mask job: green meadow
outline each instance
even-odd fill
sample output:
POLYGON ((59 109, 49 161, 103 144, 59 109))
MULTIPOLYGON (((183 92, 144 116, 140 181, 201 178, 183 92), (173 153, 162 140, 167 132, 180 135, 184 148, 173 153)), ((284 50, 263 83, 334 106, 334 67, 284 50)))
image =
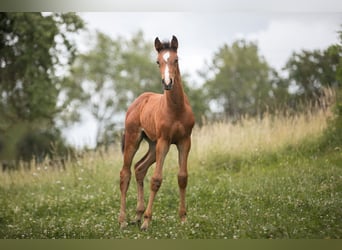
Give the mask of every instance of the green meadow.
MULTIPOLYGON (((119 145, 115 145, 107 151, 87 151, 75 161, 67 163, 66 170, 52 169, 46 162, 27 171, 23 170, 0 173, 0 239, 20 239, 24 238, 49 239, 198 239, 289 238, 291 239, 304 238, 326 239, 342 237, 342 148, 339 144, 327 142, 327 137, 334 138, 333 131, 329 132, 328 125, 333 116, 330 112, 319 112, 309 115, 265 117, 261 120, 247 118, 236 124, 218 122, 194 129, 192 137, 192 148, 189 161, 189 179, 187 191, 187 222, 181 225, 178 215, 178 205, 179 199, 177 179, 177 152, 173 145, 164 164, 163 183, 157 195, 154 205, 152 226, 146 231, 140 231, 139 225, 130 225, 121 231, 117 220, 120 204, 119 173, 121 169, 122 157, 119 145)), ((136 198, 136 185, 133 173, 127 200, 128 220, 133 220, 135 216, 136 198)), ((145 202, 149 193, 149 183, 154 167, 152 166, 145 180, 145 202)), ((147 146, 143 144, 135 158, 135 162, 144 154, 147 146)))

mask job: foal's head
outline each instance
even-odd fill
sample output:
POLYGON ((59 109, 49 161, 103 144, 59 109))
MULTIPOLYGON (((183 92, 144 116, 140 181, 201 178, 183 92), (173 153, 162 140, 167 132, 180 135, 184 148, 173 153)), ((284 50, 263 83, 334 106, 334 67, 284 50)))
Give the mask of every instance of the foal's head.
POLYGON ((171 42, 165 42, 161 43, 158 37, 155 40, 155 48, 158 52, 157 63, 159 66, 162 79, 162 83, 164 87, 165 90, 171 90, 174 82, 176 71, 177 68, 178 70, 178 58, 177 54, 178 42, 177 38, 173 35, 171 42))

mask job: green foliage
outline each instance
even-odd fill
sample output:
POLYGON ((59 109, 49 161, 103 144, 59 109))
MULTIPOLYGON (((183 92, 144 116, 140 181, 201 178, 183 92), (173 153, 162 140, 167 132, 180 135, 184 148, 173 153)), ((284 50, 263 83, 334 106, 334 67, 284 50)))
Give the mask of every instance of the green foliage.
POLYGON ((342 33, 340 30, 339 34, 341 43, 329 46, 326 50, 321 51, 317 50, 312 52, 308 51, 303 51, 299 54, 294 53, 289 60, 286 66, 290 73, 289 77, 290 81, 294 82, 299 88, 299 90, 296 94, 298 99, 308 103, 318 103, 320 108, 321 107, 325 108, 325 102, 329 97, 326 93, 331 93, 329 98, 333 98, 334 106, 332 107, 333 117, 329 120, 328 127, 320 143, 321 149, 336 149, 341 150, 342 142, 342 58, 342 33), (327 88, 333 91, 326 91, 327 88))
POLYGON ((212 62, 207 71, 201 73, 206 80, 204 87, 207 91, 208 99, 215 104, 216 108, 222 109, 223 114, 231 119, 239 118, 242 114, 247 114, 252 116, 261 115, 272 105, 273 99, 277 90, 277 82, 272 80, 271 76, 274 71, 270 68, 264 59, 259 55, 257 45, 251 42, 242 40, 234 42, 230 47, 226 44, 222 46, 214 56, 212 62))
POLYGON ((73 54, 71 43, 65 36, 70 32, 74 32, 82 26, 80 19, 74 14, 55 14, 44 16, 40 13, 1 13, 0 52, 1 57, 0 78, 0 91, 2 98, 0 109, 0 113, 2 122, 6 120, 8 124, 1 123, 1 128, 3 129, 19 120, 30 121, 35 121, 43 119, 47 119, 52 120, 56 111, 56 104, 58 93, 56 82, 55 72, 58 67, 62 65, 58 45, 64 44, 68 48, 64 51, 64 55, 69 62, 72 58, 73 54), (62 37, 60 44, 56 41, 58 37, 62 37), (66 26, 65 31, 60 25, 66 26))
POLYGON ((206 95, 202 88, 196 88, 188 83, 188 75, 184 74, 183 76, 182 74, 182 81, 185 93, 186 93, 195 116, 195 121, 196 125, 202 126, 209 114, 209 109, 208 100, 206 95))
POLYGON ((61 133, 58 129, 52 128, 33 127, 29 124, 25 123, 19 123, 12 126, 10 130, 8 130, 6 134, 0 135, 0 163, 3 171, 19 170, 21 166, 27 169, 31 168, 32 163, 39 164, 44 161, 50 161, 50 163, 60 167, 60 166, 64 167, 66 165, 62 162, 72 158, 74 152, 71 147, 67 147, 61 135, 61 133))
POLYGON ((112 140, 112 134, 118 122, 117 115, 124 112, 129 104, 140 94, 146 91, 160 90, 162 88, 158 85, 159 79, 159 75, 152 56, 152 44, 145 42, 142 31, 135 34, 128 41, 121 37, 113 39, 103 33, 97 32, 94 45, 88 52, 78 55, 73 64, 69 75, 64 82, 66 98, 70 104, 66 119, 67 122, 70 116, 78 118, 80 107, 85 107, 90 111, 92 116, 96 119, 98 127, 96 139, 98 144, 104 143, 108 140, 112 140))
POLYGON ((341 95, 341 91, 337 93, 337 101, 333 109, 333 116, 328 122, 328 128, 327 128, 320 144, 322 150, 332 150, 330 149, 338 150, 342 150, 342 104, 341 95))
POLYGON ((21 140, 20 136, 24 134, 17 131, 18 127, 20 127, 19 131, 43 131, 49 128, 55 128, 55 118, 60 111, 57 106, 58 97, 60 93, 59 79, 56 75, 57 71, 66 66, 72 61, 75 54, 75 47, 72 41, 68 36, 76 32, 83 27, 83 23, 81 19, 73 13, 57 14, 57 13, 46 15, 39 13, 6 13, 2 12, 0 15, 0 94, 1 98, 0 105, 0 132, 2 134, 4 148, 7 153, 0 152, 1 159, 6 159, 10 158, 17 153, 12 150, 17 142, 21 140), (9 141, 7 137, 11 137, 9 141))
POLYGON ((303 50, 298 53, 294 52, 288 60, 284 68, 288 73, 288 77, 282 77, 273 69, 269 66, 262 56, 259 55, 257 45, 251 42, 242 40, 234 42, 231 46, 224 44, 213 57, 212 61, 201 74, 205 81, 203 90, 206 94, 207 102, 211 104, 211 113, 208 117, 215 117, 215 111, 220 118, 228 118, 234 120, 244 115, 261 117, 265 112, 272 113, 278 112, 284 110, 288 112, 303 112, 309 109, 325 108, 330 105, 331 97, 328 90, 332 89, 335 91, 341 88, 342 56, 342 49, 341 44, 335 44, 322 51, 318 50, 311 51, 303 50))
POLYGON ((326 104, 324 103, 326 96, 326 89, 330 88, 336 90, 342 87, 341 79, 338 78, 338 73, 342 68, 342 48, 339 44, 329 46, 326 50, 321 51, 319 50, 309 51, 303 50, 299 53, 293 53, 286 64, 285 69, 288 70, 289 74, 288 80, 292 88, 297 90, 293 94, 292 102, 292 107, 298 110, 318 106, 323 108, 326 104))
POLYGON ((2 102, 1 109, 1 115, 5 116, 4 118, 15 116, 15 119, 32 120, 48 114, 53 110, 57 96, 55 86, 51 84, 51 74, 47 73, 53 69, 53 59, 50 54, 49 49, 55 45, 54 38, 58 31, 58 29, 52 18, 44 18, 38 13, 12 13, 1 13, 1 56, 1 93, 5 98, 5 102, 2 102), (41 22, 41 28, 36 29, 36 23, 41 22))

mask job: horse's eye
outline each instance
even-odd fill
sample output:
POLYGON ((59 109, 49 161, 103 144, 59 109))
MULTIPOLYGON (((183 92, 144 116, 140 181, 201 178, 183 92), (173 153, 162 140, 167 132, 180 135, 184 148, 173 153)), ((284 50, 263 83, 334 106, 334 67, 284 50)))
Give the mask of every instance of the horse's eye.
POLYGON ((176 59, 175 60, 175 64, 179 63, 178 62, 178 58, 176 59))
POLYGON ((156 61, 157 64, 160 65, 159 61, 156 61))

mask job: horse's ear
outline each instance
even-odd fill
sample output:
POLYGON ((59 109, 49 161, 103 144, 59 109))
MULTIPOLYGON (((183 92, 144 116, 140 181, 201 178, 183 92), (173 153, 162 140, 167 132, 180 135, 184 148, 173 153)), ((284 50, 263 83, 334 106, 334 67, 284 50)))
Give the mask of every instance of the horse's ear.
POLYGON ((163 46, 158 37, 156 37, 155 40, 154 44, 155 46, 156 51, 157 49, 157 52, 160 52, 163 48, 163 46))
POLYGON ((177 51, 178 47, 178 42, 177 38, 173 35, 171 42, 171 48, 177 51))

